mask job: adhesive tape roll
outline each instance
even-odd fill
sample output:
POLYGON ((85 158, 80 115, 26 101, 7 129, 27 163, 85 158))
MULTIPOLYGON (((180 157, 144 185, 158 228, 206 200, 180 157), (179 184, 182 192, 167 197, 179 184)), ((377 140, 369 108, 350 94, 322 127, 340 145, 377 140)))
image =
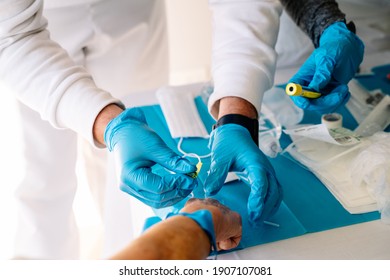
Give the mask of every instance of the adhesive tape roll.
POLYGON ((342 127, 342 115, 336 113, 332 113, 330 114, 326 114, 322 115, 321 122, 321 123, 326 125, 328 129, 342 127))

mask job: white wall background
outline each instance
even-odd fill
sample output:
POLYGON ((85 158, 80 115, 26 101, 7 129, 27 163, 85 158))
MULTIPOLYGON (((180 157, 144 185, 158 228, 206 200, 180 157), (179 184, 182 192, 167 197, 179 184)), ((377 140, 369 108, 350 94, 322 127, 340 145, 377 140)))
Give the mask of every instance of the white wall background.
POLYGON ((208 0, 166 0, 166 7, 168 23, 170 49, 171 79, 171 84, 184 84, 193 82, 206 81, 210 80, 211 41, 211 14, 208 8, 208 0))
POLYGON ((16 217, 16 208, 13 197, 13 193, 22 175, 23 163, 21 159, 20 143, 20 135, 17 116, 15 109, 15 101, 12 95, 0 84, 1 107, 0 112, 0 197, 0 260, 9 257, 12 252, 12 246, 16 217))
MULTIPOLYGON (((210 50, 211 42, 210 13, 208 9, 207 0, 166 0, 170 45, 171 83, 177 85, 195 82, 208 81, 210 77, 210 50)), ((14 191, 23 175, 23 162, 21 152, 20 134, 14 96, 0 83, 1 108, 0 113, 0 174, 0 261, 12 257, 14 231, 16 224, 16 207, 14 199, 14 191)), ((80 229, 82 244, 82 258, 92 258, 97 256, 101 227, 101 222, 94 207, 92 200, 85 182, 85 178, 80 177, 79 188, 74 205, 77 219, 80 229)))

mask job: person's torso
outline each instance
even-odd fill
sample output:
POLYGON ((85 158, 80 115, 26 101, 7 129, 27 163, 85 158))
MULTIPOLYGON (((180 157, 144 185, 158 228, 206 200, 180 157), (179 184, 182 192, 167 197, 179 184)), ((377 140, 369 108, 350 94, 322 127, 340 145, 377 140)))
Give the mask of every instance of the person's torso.
POLYGON ((47 8, 49 9, 54 8, 58 8, 70 6, 86 4, 95 2, 104 1, 106 0, 65 0, 67 1, 61 0, 45 0, 44 2, 44 6, 45 10, 47 8))

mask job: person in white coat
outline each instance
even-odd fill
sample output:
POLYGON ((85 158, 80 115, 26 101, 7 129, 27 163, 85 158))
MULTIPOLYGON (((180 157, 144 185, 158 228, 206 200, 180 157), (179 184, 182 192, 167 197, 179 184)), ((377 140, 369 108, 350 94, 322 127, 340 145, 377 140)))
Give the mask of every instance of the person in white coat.
MULTIPOLYGON (((0 75, 2 80, 16 95, 20 102, 25 144, 25 153, 27 164, 27 173, 16 194, 20 202, 19 227, 15 254, 17 258, 46 259, 65 259, 78 257, 78 247, 77 232, 72 211, 72 204, 76 187, 75 169, 77 141, 75 132, 100 149, 105 146, 122 160, 120 188, 150 206, 161 207, 173 204, 188 196, 197 184, 197 180, 185 175, 196 170, 195 166, 168 148, 158 135, 148 128, 142 112, 136 109, 125 109, 120 100, 113 97, 121 97, 132 90, 156 87, 163 82, 159 77, 156 82, 150 81, 167 73, 162 67, 166 59, 165 23, 163 17, 161 1, 92 0, 87 2, 69 1, 47 1, 43 10, 43 0, 0 1, 0 75), (149 167, 157 163, 176 173, 161 177, 152 173, 149 167)), ((250 181, 253 190, 249 210, 255 223, 272 213, 279 205, 280 190, 272 169, 263 155, 258 152, 254 143, 248 142, 245 135, 244 139, 251 148, 247 152, 254 152, 255 157, 250 157, 250 181), (264 175, 273 184, 269 187, 261 188, 264 175), (261 180, 252 180, 259 170, 261 180), (263 204, 270 205, 269 210, 263 211, 263 204), (267 189, 272 190, 269 196, 265 199, 267 189)), ((269 21, 258 16, 271 10, 271 17, 276 17, 275 8, 280 9, 278 2, 266 1, 237 2, 226 1, 219 10, 243 4, 242 11, 234 21, 239 30, 245 31, 248 25, 241 21, 241 16, 247 13, 261 23, 269 21)), ((232 98, 233 109, 226 108, 225 112, 238 113, 237 109, 254 108, 244 100, 232 98)), ((246 168, 247 162, 241 162, 241 167, 246 168)), ((268 41, 260 45, 267 46, 268 41)), ((224 18, 217 16, 223 22, 224 18)))
POLYGON ((18 210, 18 224, 15 251, 15 258, 42 259, 73 259, 79 257, 78 232, 72 210, 77 182, 76 172, 77 148, 80 144, 88 157, 87 168, 91 186, 96 190, 101 204, 106 177, 104 173, 106 159, 105 150, 95 148, 104 146, 93 139, 92 128, 97 115, 109 103, 121 104, 118 98, 135 91, 154 88, 168 83, 168 49, 164 5, 163 1, 148 0, 144 1, 110 0, 36 1, 28 0, 16 1, 0 1, 0 78, 16 92, 21 119, 26 167, 24 178, 17 190, 18 210), (86 146, 74 131, 93 144, 86 146))
MULTIPOLYGON (((196 167, 169 149, 157 134, 149 129, 142 111, 136 108, 125 109, 119 100, 112 98, 104 88, 104 84, 95 83, 85 69, 77 66, 62 49, 49 38, 42 13, 42 1, 18 0, 16 6, 9 1, 0 1, 0 72, 2 79, 16 91, 19 99, 29 107, 39 112, 42 118, 59 128, 68 128, 87 138, 89 142, 99 147, 105 146, 121 160, 120 188, 150 206, 158 208, 174 204, 188 196, 197 185, 197 180, 185 175, 195 171, 196 167), (159 164, 175 173, 161 177, 151 172, 153 164, 159 164)), ((251 188, 247 208, 251 225, 256 226, 277 211, 282 199, 282 190, 277 180, 275 172, 265 155, 257 147, 257 137, 258 119, 263 93, 272 86, 276 60, 275 46, 282 6, 278 0, 210 0, 214 21, 213 56, 213 77, 215 90, 209 101, 210 112, 218 120, 210 137, 210 147, 212 152, 210 172, 205 184, 207 195, 212 195, 220 191, 228 171, 239 172, 241 179, 251 188)), ((331 82, 330 91, 313 104, 304 99, 295 100, 297 105, 306 108, 336 107, 347 100, 344 84, 358 64, 362 49, 356 36, 346 27, 344 15, 338 10, 335 1, 327 0, 325 5, 319 5, 318 1, 294 1, 303 3, 299 5, 293 1, 282 1, 302 28, 306 28, 316 48, 312 55, 295 78, 300 82, 310 84, 321 89, 331 82), (329 53, 330 60, 335 59, 337 64, 321 64, 329 53), (327 75, 337 74, 331 78, 318 79, 327 75), (329 15, 335 15, 329 20, 321 21, 322 16, 327 20, 329 15), (351 68, 342 72, 344 64, 351 68), (326 72, 324 76, 316 75, 318 69, 322 74, 326 72), (312 77, 317 77, 315 83, 311 83, 312 77), (340 55, 347 60, 337 60, 340 55), (338 40, 332 42, 335 33, 338 40), (323 50, 337 50, 328 53, 323 50), (351 48, 357 51, 348 53, 351 48), (343 77, 339 81, 338 73, 343 77), (323 13, 316 13, 320 8, 323 13)), ((92 59, 97 55, 104 53, 106 43, 111 39, 103 35, 102 42, 89 48, 83 47, 83 52, 92 59)), ((93 8, 89 16, 82 19, 95 19, 103 24, 92 31, 104 31, 107 24, 104 9, 100 13, 93 8)), ((39 196, 33 189, 30 196, 55 204, 56 193, 44 192, 39 196)), ((69 224, 69 208, 62 217, 56 213, 61 222, 69 224)), ((95 4, 106 8, 116 1, 99 1, 95 4)), ((58 199, 70 202, 74 197, 69 195, 58 199)), ((143 30, 146 25, 142 24, 135 31, 143 30)), ((133 1, 139 6, 146 1, 133 1)), ((29 206, 39 210, 39 204, 29 206)), ((100 75, 91 71, 94 78, 100 75)), ((96 7, 94 2, 87 7, 96 7)), ((58 159, 51 155, 56 164, 58 159)), ((55 171, 65 172, 57 167, 55 171)), ((120 26, 124 24, 117 18, 120 26)), ((29 195, 19 196, 25 199, 29 195)), ((151 50, 143 47, 143 51, 151 50)))

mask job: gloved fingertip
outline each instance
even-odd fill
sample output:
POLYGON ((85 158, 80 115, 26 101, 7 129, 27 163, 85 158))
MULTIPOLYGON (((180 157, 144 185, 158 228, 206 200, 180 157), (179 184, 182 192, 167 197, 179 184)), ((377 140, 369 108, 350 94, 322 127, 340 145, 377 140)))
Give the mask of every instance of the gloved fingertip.
POLYGON ((349 100, 351 96, 350 92, 348 91, 344 96, 344 98, 342 100, 341 105, 345 105, 349 100))
POLYGON ((300 96, 296 97, 295 96, 291 97, 295 105, 296 104, 299 108, 303 109, 307 109, 308 108, 310 104, 308 100, 304 97, 298 97, 300 96))
POLYGON ((305 79, 300 77, 300 73, 298 72, 297 74, 290 79, 288 83, 293 83, 298 84, 302 86, 306 86, 307 84, 306 80, 305 79))
POLYGON ((186 178, 184 182, 180 187, 181 189, 186 190, 191 190, 191 191, 197 187, 198 186, 198 182, 197 178, 194 179, 189 177, 187 178, 186 178))
POLYGON ((262 222, 263 222, 261 218, 261 215, 259 215, 252 213, 248 213, 249 219, 248 218, 250 226, 254 228, 257 228, 262 226, 262 222))
POLYGON ((126 193, 130 194, 129 189, 129 187, 127 185, 123 184, 121 184, 119 188, 120 190, 126 193))
POLYGON ((204 185, 204 190, 206 197, 213 196, 217 194, 221 188, 217 186, 219 185, 218 184, 211 182, 206 181, 204 185))
POLYGON ((254 224, 259 224, 261 221, 263 217, 264 207, 264 200, 259 198, 253 198, 252 196, 252 200, 250 197, 248 200, 248 205, 247 205, 249 221, 253 222, 251 223, 254 224))
POLYGON ((205 195, 206 197, 215 196, 217 193, 218 195, 219 189, 215 189, 209 190, 211 189, 205 189, 205 195))
POLYGON ((178 173, 184 174, 191 173, 195 172, 197 169, 196 165, 192 163, 186 158, 181 157, 179 156, 175 156, 169 163, 169 169, 170 169, 175 172, 178 173))
POLYGON ((339 93, 342 94, 343 96, 349 94, 350 94, 348 86, 345 84, 340 84, 340 85, 336 87, 337 91, 341 92, 339 93))
POLYGON ((205 181, 204 185, 205 191, 206 196, 213 196, 217 194, 222 187, 224 180, 223 180, 221 184, 221 175, 219 174, 215 171, 210 170, 209 174, 205 181))
POLYGON ((165 207, 163 204, 159 203, 151 203, 148 205, 155 209, 160 209, 165 207))

